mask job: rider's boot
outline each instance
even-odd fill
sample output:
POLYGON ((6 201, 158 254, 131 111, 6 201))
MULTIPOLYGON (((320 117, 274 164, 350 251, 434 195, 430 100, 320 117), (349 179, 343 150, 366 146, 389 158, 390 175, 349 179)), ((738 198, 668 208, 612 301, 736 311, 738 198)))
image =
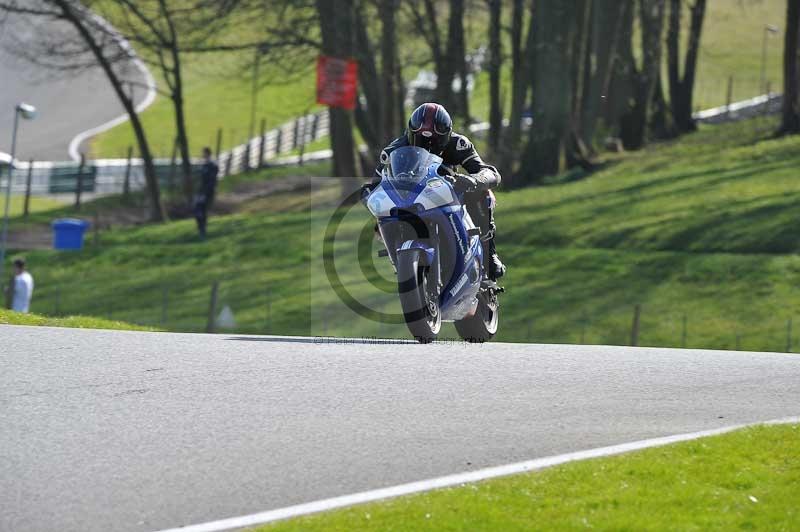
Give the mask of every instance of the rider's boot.
POLYGON ((503 277, 507 269, 500 259, 497 253, 495 243, 495 237, 493 233, 491 237, 483 242, 484 249, 485 263, 489 278, 495 281, 503 277))

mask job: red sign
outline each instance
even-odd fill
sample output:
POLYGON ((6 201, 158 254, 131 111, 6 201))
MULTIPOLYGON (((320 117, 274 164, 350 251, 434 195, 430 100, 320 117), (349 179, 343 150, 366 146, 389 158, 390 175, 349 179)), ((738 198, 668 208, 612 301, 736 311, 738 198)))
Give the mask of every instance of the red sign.
POLYGON ((337 58, 329 56, 319 56, 317 63, 317 103, 351 110, 355 108, 357 88, 357 63, 353 60, 337 58))

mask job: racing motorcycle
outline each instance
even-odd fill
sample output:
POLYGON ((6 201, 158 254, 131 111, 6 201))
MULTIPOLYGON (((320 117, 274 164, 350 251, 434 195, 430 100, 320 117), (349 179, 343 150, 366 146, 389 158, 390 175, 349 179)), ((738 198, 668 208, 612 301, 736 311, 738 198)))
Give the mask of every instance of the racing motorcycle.
POLYGON ((470 190, 460 188, 457 180, 439 157, 422 148, 409 146, 395 149, 383 171, 380 183, 364 196, 364 201, 368 209, 377 220, 377 228, 384 247, 378 254, 389 258, 397 275, 399 297, 405 321, 410 332, 421 343, 428 343, 437 338, 443 321, 451 321, 462 339, 471 342, 486 342, 497 332, 499 315, 498 294, 504 290, 488 277, 483 262, 483 249, 480 239, 480 229, 474 225, 464 204, 463 195, 470 190))

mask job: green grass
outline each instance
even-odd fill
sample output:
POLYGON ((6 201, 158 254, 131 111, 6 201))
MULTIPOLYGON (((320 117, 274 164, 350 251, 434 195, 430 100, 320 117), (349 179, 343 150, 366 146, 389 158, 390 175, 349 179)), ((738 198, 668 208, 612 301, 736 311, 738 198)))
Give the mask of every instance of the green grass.
MULTIPOLYGON (((761 119, 713 128, 615 159, 606 168, 578 181, 562 175, 547 186, 498 193, 499 249, 509 268, 498 340, 564 343, 628 344, 634 305, 642 305, 639 345, 782 351, 794 349, 800 304, 796 287, 800 284, 800 244, 793 209, 800 197, 794 170, 800 161, 800 138, 766 140, 775 120, 761 119)), ((237 214, 211 217, 209 241, 197 241, 193 221, 103 231, 99 245, 77 253, 31 252, 26 256, 38 283, 34 311, 55 315, 88 313, 171 330, 204 331, 212 283, 220 280, 218 310, 228 304, 235 313, 237 333, 325 334, 408 337, 403 324, 374 322, 349 313, 328 285, 321 263, 321 241, 337 195, 336 181, 310 179, 311 189, 258 198, 241 206, 237 214)), ((356 262, 358 232, 372 224, 358 205, 337 233, 337 272, 352 295, 380 310, 396 313, 399 309, 388 261, 378 259, 367 283, 356 262)), ((270 169, 231 181, 231 189, 248 186, 247 182, 287 175, 288 169, 270 169)), ((308 165, 306 175, 324 173, 325 165, 308 165)), ((367 242, 366 256, 374 256, 379 244, 367 242)), ((442 335, 453 338, 456 332, 448 324, 442 335)))
POLYGON ((800 510, 797 504, 797 487, 800 480, 800 425, 754 427, 719 436, 626 454, 622 456, 577 462, 540 471, 362 505, 259 527, 258 531, 445 530, 737 530, 795 530, 800 522, 800 510))
POLYGON ((37 326, 80 328, 103 329, 125 330, 138 331, 155 331, 156 329, 131 324, 119 321, 113 321, 87 316, 50 317, 34 314, 13 312, 5 309, 0 309, 0 325, 14 325, 37 326))
MULTIPOLYGON (((202 146, 209 146, 215 149, 217 130, 223 128, 222 149, 245 143, 249 135, 251 108, 251 82, 249 70, 244 67, 245 56, 241 54, 188 55, 185 64, 185 97, 187 130, 192 154, 199 157, 202 146)), ((259 133, 260 121, 264 117, 268 130, 317 108, 315 101, 315 79, 313 75, 313 64, 309 63, 308 74, 285 79, 281 72, 262 69, 264 79, 279 80, 258 89, 255 134, 259 133)), ((160 157, 170 157, 175 136, 173 107, 170 98, 159 95, 154 103, 141 116, 153 152, 160 157)), ((94 157, 124 157, 128 146, 134 143, 132 128, 128 122, 93 138, 91 149, 94 157)))
MULTIPOLYGON (((38 212, 49 211, 57 208, 63 205, 63 203, 59 201, 45 197, 31 196, 29 204, 29 213, 33 214, 38 212)), ((10 208, 9 215, 13 217, 21 216, 24 210, 24 196, 18 195, 12 195, 10 199, 10 208)), ((5 201, 3 198, 3 209, 5 205, 5 201)))
MULTIPOLYGON (((734 76, 733 99, 742 99, 759 94, 763 30, 764 24, 775 24, 782 32, 769 38, 765 78, 772 81, 773 90, 782 91, 781 59, 785 4, 784 0, 745 1, 725 0, 709 3, 705 24, 699 61, 695 103, 697 109, 725 104, 728 78, 734 76)), ((198 154, 203 145, 215 146, 217 128, 223 128, 223 149, 245 142, 249 132, 251 101, 251 77, 247 63, 250 53, 185 55, 185 99, 188 133, 192 154, 198 154)), ((315 91, 314 56, 308 56, 308 70, 304 73, 288 77, 281 71, 262 64, 262 80, 270 82, 258 91, 256 121, 265 118, 269 129, 315 108, 315 91)), ((143 113, 142 117, 152 149, 158 156, 170 157, 174 135, 172 106, 168 98, 159 95, 155 103, 143 113)), ((92 142, 92 156, 124 157, 128 146, 134 143, 130 125, 126 123, 96 137, 92 142)), ((478 76, 474 93, 471 98, 471 112, 476 118, 485 119, 488 115, 488 76, 484 72, 478 76)), ((469 45, 475 47, 486 42, 484 23, 486 13, 480 9, 468 22, 469 45)), ((506 104, 510 105, 510 75, 507 68, 503 73, 503 84, 506 89, 506 104)), ((406 44, 418 53, 423 44, 412 38, 406 44)), ((410 81, 414 68, 410 68, 406 74, 410 81)), ((242 32, 253 31, 243 27, 242 32)))

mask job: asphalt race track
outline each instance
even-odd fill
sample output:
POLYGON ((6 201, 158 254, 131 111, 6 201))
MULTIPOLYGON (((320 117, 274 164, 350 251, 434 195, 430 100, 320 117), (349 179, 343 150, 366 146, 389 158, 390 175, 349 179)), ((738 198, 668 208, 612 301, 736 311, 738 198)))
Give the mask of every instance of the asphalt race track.
POLYGON ((491 344, 482 346, 432 345, 321 344, 313 339, 125 332, 0 326, 0 530, 154 530, 236 516, 340 495, 535 458, 654 437, 798 415, 800 411, 800 355, 557 345, 491 344))
MULTIPOLYGON (((123 114, 124 110, 100 68, 65 73, 35 65, 19 57, 16 50, 23 49, 40 39, 41 35, 65 31, 66 26, 52 21, 42 26, 31 26, 26 19, 16 15, 0 15, 0 133, 0 152, 11 153, 11 132, 15 105, 22 101, 37 106, 38 116, 34 121, 23 121, 19 129, 17 156, 21 161, 29 159, 62 161, 71 159, 68 154, 69 143, 78 133, 100 125, 123 114)), ((131 64, 126 69, 125 79, 142 84, 146 81, 141 72, 131 64)), ((134 93, 137 104, 146 98, 146 88, 136 86, 134 93)), ((126 154, 111 154, 122 158, 126 154)))

